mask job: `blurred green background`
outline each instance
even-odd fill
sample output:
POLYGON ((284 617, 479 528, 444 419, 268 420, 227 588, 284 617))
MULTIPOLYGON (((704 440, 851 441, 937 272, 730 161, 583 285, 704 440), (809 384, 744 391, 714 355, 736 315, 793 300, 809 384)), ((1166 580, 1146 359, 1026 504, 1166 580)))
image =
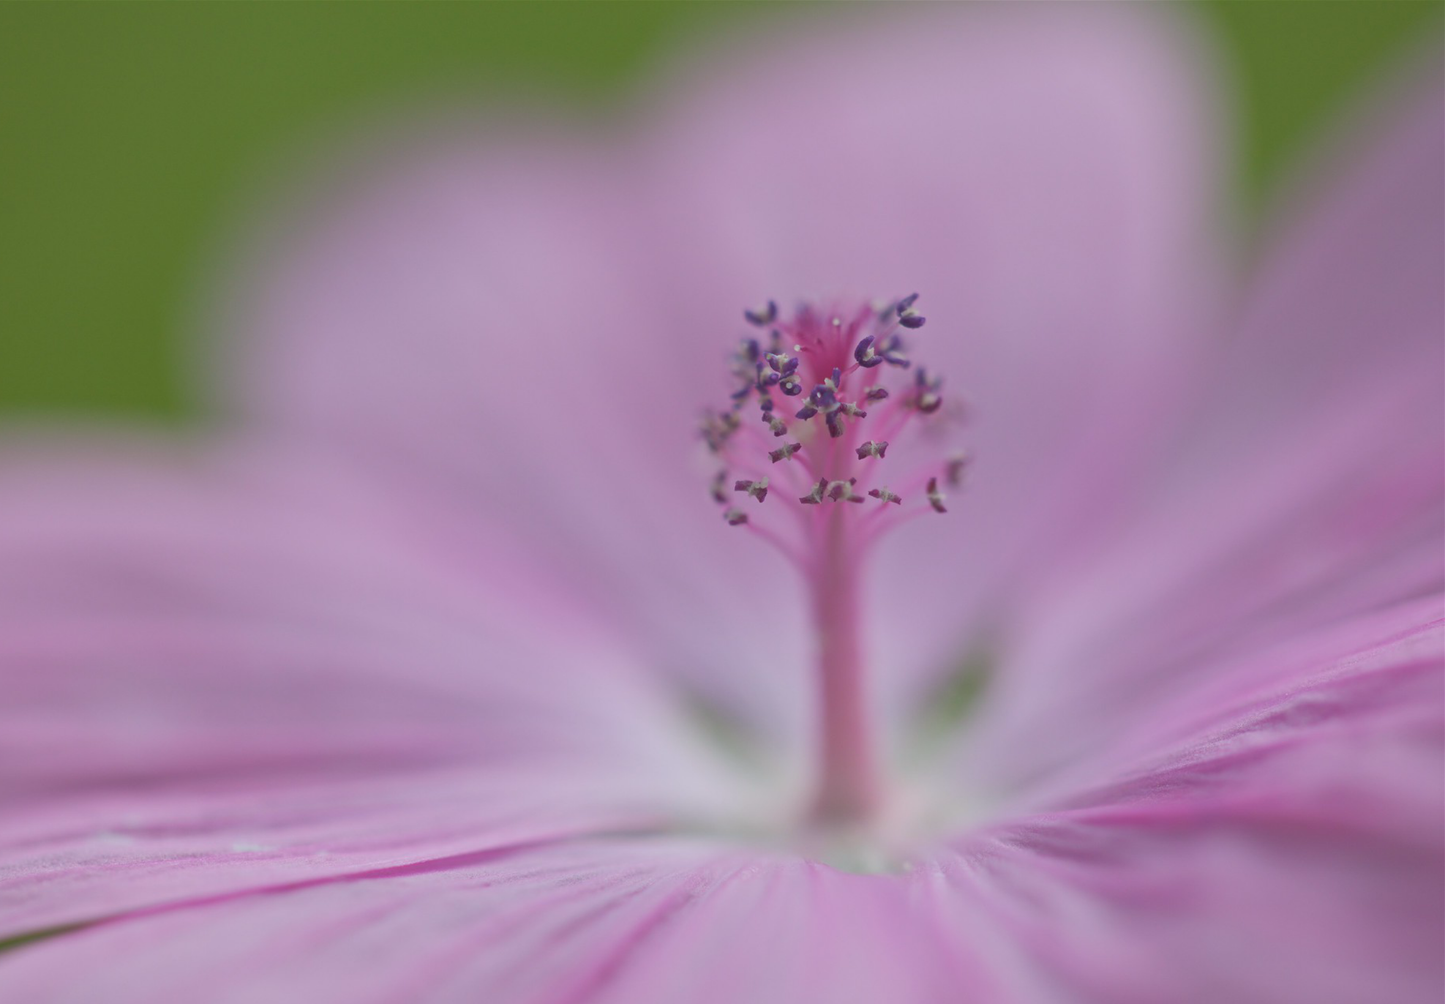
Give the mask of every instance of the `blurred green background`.
MULTIPOLYGON (((126 4, 0 3, 0 418, 50 414, 184 418, 201 412, 185 381, 181 355, 196 289, 238 206, 294 151, 367 113, 431 95, 537 93, 585 106, 617 100, 679 38, 777 15, 777 4, 591 3, 369 4, 130 3, 126 4)), ((1295 155, 1365 81, 1427 33, 1439 33, 1442 4, 1433 0, 1213 0, 1194 7, 1217 36, 1239 100, 1238 190, 1246 208, 1257 209, 1295 155)), ((802 16, 830 17, 827 6, 811 5, 802 16)))

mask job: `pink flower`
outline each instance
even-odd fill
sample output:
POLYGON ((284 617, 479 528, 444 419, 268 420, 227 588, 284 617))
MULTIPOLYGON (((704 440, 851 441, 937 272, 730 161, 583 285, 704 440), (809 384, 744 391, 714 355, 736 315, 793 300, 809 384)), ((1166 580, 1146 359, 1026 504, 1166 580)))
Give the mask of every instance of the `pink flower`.
POLYGON ((1232 283, 1221 226, 1218 125, 1190 43, 1154 10, 1019 5, 860 23, 729 52, 621 143, 533 126, 494 144, 448 122, 410 135, 259 241, 226 315, 233 424, 197 445, 144 438, 10 446, 0 485, 0 937, 53 934, 0 956, 0 999, 18 1001, 1434 1001, 1442 983, 1442 107, 1438 71, 1278 227, 1250 281, 1232 283), (704 452, 696 421, 712 405, 718 448, 704 452), (976 459, 957 488, 954 441, 976 459))

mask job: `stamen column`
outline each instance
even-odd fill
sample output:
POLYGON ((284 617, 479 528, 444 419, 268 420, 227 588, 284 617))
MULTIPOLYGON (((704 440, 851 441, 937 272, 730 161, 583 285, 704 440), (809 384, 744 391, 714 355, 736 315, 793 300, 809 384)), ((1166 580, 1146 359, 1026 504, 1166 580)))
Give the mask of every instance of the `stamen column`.
POLYGON ((810 584, 813 618, 819 643, 817 669, 820 714, 818 723, 819 759, 810 814, 815 822, 829 824, 866 822, 878 808, 883 788, 866 691, 860 596, 862 553, 849 547, 848 524, 853 513, 841 506, 828 513, 826 540, 810 584))
MULTIPOLYGON (((929 424, 936 435, 948 421, 938 379, 910 361, 902 332, 917 330, 925 324, 913 294, 891 302, 836 304, 825 310, 801 303, 790 317, 781 316, 775 302, 745 313, 745 320, 768 335, 743 339, 731 365, 736 382, 729 408, 706 415, 701 437, 721 463, 710 490, 729 526, 744 527, 778 549, 806 579, 816 640, 817 762, 805 817, 818 827, 865 827, 883 807, 885 787, 874 720, 869 712, 864 656, 862 585, 865 556, 882 533, 922 512, 947 512, 935 458, 929 458, 893 491, 880 478, 891 440, 897 440, 889 466, 910 450, 908 430, 929 424), (732 504, 727 485, 759 505, 732 504), (756 401, 755 421, 743 421, 751 403, 756 401), (896 376, 912 369, 909 380, 896 376)), ((955 457, 940 470, 946 483, 956 485, 964 461, 955 457)))

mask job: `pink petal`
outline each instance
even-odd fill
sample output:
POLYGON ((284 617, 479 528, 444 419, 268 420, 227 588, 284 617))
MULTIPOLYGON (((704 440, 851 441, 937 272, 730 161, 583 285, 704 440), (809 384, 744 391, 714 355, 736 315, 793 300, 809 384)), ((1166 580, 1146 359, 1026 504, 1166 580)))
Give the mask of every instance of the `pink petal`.
POLYGON ((960 899, 974 899, 1025 947, 1035 966, 1084 998, 1114 1001, 1232 1000, 1275 1001, 1433 1001, 1441 985, 1445 874, 1445 698, 1440 599, 1391 616, 1335 633, 1336 656, 1307 659, 1264 687, 1256 680, 1272 668, 1258 663, 1235 679, 1233 700, 1195 708, 1195 726, 1170 748, 1158 749, 1116 781, 1077 797, 1081 808, 1011 823, 958 842, 959 860, 943 863, 960 899), (1344 643, 1391 627, 1400 628, 1357 651, 1344 643))
POLYGON ((650 847, 625 842, 565 844, 550 848, 501 848, 466 861, 379 870, 344 881, 300 882, 254 896, 185 906, 108 924, 29 947, 0 968, 0 996, 10 999, 145 1001, 197 998, 219 1001, 305 1000, 328 1001, 576 999, 608 978, 608 971, 701 891, 739 868, 718 851, 665 842, 650 847))
POLYGON ((613 1001, 641 1004, 672 1002, 918 1001, 942 1000, 992 990, 987 961, 963 937, 971 932, 935 927, 937 878, 882 878, 843 874, 815 864, 673 840, 582 842, 485 855, 444 869, 401 868, 349 881, 314 883, 214 904, 198 904, 105 924, 25 949, 0 969, 0 995, 22 999, 80 999, 100 993, 116 1003, 192 997, 200 986, 217 1001, 292 999, 312 1001, 613 1001))
MULTIPOLYGON (((972 478, 946 519, 920 521, 883 548, 872 607, 880 612, 876 652, 884 685, 951 664, 967 633, 1098 533, 1135 489, 1137 471, 1200 351, 1218 290, 1217 192, 1223 151, 1201 53, 1166 11, 1135 6, 1022 5, 956 7, 919 17, 859 16, 857 24, 761 39, 758 57, 731 52, 713 61, 715 86, 685 89, 658 147, 670 288, 681 302, 676 324, 686 331, 728 316, 729 305, 770 296, 899 295, 918 290, 930 324, 912 338, 913 358, 946 375, 945 393, 966 403, 973 419, 962 437, 976 461, 972 478)), ((692 348, 698 369, 718 350, 700 338, 692 348)))
POLYGON ((411 546, 384 495, 362 496, 353 481, 274 452, 262 458, 239 446, 207 456, 113 442, 8 455, 0 485, 0 795, 0 869, 6 884, 0 931, 14 933, 176 899, 252 888, 259 883, 458 853, 506 841, 697 814, 731 783, 625 649, 589 623, 588 611, 496 550, 491 587, 411 546))
POLYGON ((1192 336, 1216 270, 1209 235, 1217 149, 1192 50, 1156 12, 1021 7, 986 11, 938 11, 804 37, 785 31, 725 66, 731 82, 689 91, 656 132, 625 148, 506 133, 493 145, 454 129, 398 139, 409 151, 336 197, 256 269, 229 323, 244 337, 243 397, 261 421, 310 435, 455 506, 452 527, 495 516, 653 647, 655 665, 764 720, 800 728, 808 647, 794 582, 775 557, 724 526, 704 496, 709 470, 697 462, 696 413, 726 391, 723 362, 746 306, 767 295, 926 293, 935 322, 921 343, 979 410, 980 489, 952 528, 911 531, 880 578, 880 680, 893 681, 951 654, 986 583, 1069 536, 1117 494, 1197 343, 1192 336))
POLYGON ((1079 807, 1011 820, 965 835, 897 875, 853 876, 802 859, 672 837, 552 838, 419 863, 272 885, 262 895, 173 904, 29 947, 0 966, 0 997, 87 1000, 110 979, 109 1001, 185 998, 194 986, 219 986, 218 1000, 261 1000, 281 994, 313 1001, 458 1000, 717 1001, 988 1001, 1097 1000, 1102 1002, 1431 1000, 1440 978, 1444 728, 1442 621, 1418 605, 1352 628, 1267 672, 1236 673, 1233 687, 1177 727, 1172 749, 1158 747, 1111 786, 1078 798, 1079 807))
POLYGON ((1131 527, 1095 559, 1063 568, 1011 627, 1021 641, 987 724, 994 752, 975 757, 1023 772, 1069 761, 1082 747, 1108 736, 1141 705, 1188 685, 1207 666, 1320 624, 1433 591, 1442 582, 1442 514, 1445 510, 1445 377, 1445 237, 1438 224, 1445 212, 1441 88, 1435 76, 1408 104, 1386 116, 1390 128, 1276 244, 1243 316, 1239 334, 1219 359, 1212 388, 1198 403, 1193 432, 1177 445, 1131 527))

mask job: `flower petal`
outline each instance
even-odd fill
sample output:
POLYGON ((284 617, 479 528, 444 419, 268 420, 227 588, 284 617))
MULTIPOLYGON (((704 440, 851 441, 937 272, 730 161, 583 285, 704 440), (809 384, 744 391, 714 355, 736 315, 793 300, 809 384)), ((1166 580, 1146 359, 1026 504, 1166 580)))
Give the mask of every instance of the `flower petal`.
POLYGON ((297 226, 298 235, 263 256, 229 322, 245 359, 243 395, 260 420, 318 437, 382 473, 453 501, 458 526, 491 514, 577 580, 654 648, 657 668, 797 732, 805 690, 803 608, 777 558, 727 529, 707 502, 694 432, 698 410, 726 394, 724 359, 744 307, 767 295, 926 293, 935 319, 921 342, 979 411, 980 486, 957 521, 904 532, 875 599, 886 625, 877 645, 888 681, 940 662, 966 629, 961 617, 1028 555, 1052 557, 1119 492, 1198 344, 1191 336, 1217 269, 1210 237, 1218 149, 1194 51, 1157 11, 1020 6, 997 10, 928 12, 761 41, 761 56, 729 52, 726 85, 691 87, 657 132, 626 148, 503 133, 500 148, 451 134, 399 138, 410 150, 297 226))
MULTIPOLYGON (((1432 1000, 1440 988, 1445 920, 1441 907, 1445 884, 1445 692, 1440 599, 1393 615, 1398 630, 1362 650, 1309 659, 1262 687, 1257 671, 1234 677, 1232 700, 1194 709, 1194 726, 1112 783, 1077 796, 1075 809, 1045 814, 959 841, 960 859, 942 863, 960 898, 976 898, 1026 950, 1034 965, 1085 998, 1115 1001, 1218 1000, 1283 1001, 1432 1000)), ((1378 618, 1345 634, 1390 627, 1378 618)))
POLYGON ((993 739, 1013 750, 983 759, 1027 769, 1068 762, 1085 743, 1106 739, 1140 704, 1187 686, 1207 667, 1301 631, 1435 590, 1445 576, 1441 513, 1445 513, 1445 375, 1445 236, 1439 226, 1445 182, 1442 87, 1434 74, 1420 94, 1386 117, 1383 140, 1350 166, 1309 213, 1280 240, 1245 311, 1239 333, 1215 365, 1215 381, 1198 404, 1193 433, 1179 441, 1129 529, 1097 557, 1063 569, 1013 625, 1021 642, 987 722, 993 739))
POLYGON ((577 829, 644 826, 693 811, 719 790, 707 757, 626 651, 589 623, 588 612, 520 566, 493 564, 503 583, 492 589, 412 548, 382 496, 360 496, 351 480, 270 451, 260 457, 239 446, 207 456, 112 441, 83 448, 51 446, 24 460, 11 449, 0 484, 0 796, 0 868, 6 883, 0 927, 6 935, 189 896, 243 889, 268 877, 328 874, 577 829))
POLYGON ((783 626, 798 622, 790 583, 770 571, 773 557, 730 536, 705 494, 710 476, 696 434, 705 396, 679 358, 677 332, 660 313, 655 253, 638 223, 644 188, 625 154, 585 140, 508 130, 494 142, 482 129, 454 128, 392 138, 402 153, 348 182, 264 252, 244 284, 251 289, 227 320, 245 407, 255 424, 289 440, 308 440, 364 469, 427 512, 415 535, 448 555, 472 551, 471 534, 502 535, 535 566, 550 569, 630 636, 656 669, 752 710, 766 723, 800 704, 801 684, 774 670, 777 660, 801 660, 802 637, 784 627, 768 638, 733 630, 730 645, 719 645, 718 625, 742 625, 772 613, 783 626))
MULTIPOLYGON (((876 650, 885 681, 946 668, 967 632, 1097 534, 1136 488, 1136 476, 1203 347, 1223 263, 1215 240, 1224 138, 1215 126, 1209 75, 1193 38, 1168 13, 1141 5, 1022 5, 957 6, 915 17, 888 14, 756 40, 757 55, 732 52, 714 60, 719 84, 685 92, 659 145, 670 290, 679 303, 678 327, 728 315, 730 304, 766 297, 921 294, 929 325, 910 338, 914 358, 946 376, 945 392, 972 416, 961 438, 974 458, 970 481, 945 519, 920 520, 882 548, 873 608, 881 612, 876 650)), ((698 341, 696 366, 717 350, 698 341)))
POLYGON ((487 855, 443 869, 401 868, 345 881, 308 884, 213 904, 199 904, 106 924, 27 948, 0 964, 0 995, 22 999, 82 999, 102 989, 116 1003, 187 997, 186 989, 203 984, 217 1002, 275 999, 358 1002, 391 1000, 466 1001, 578 1000, 657 1004, 682 1000, 704 1002, 935 1001, 990 988, 978 956, 932 928, 926 881, 850 875, 815 864, 673 841, 603 843, 582 842, 487 855))

